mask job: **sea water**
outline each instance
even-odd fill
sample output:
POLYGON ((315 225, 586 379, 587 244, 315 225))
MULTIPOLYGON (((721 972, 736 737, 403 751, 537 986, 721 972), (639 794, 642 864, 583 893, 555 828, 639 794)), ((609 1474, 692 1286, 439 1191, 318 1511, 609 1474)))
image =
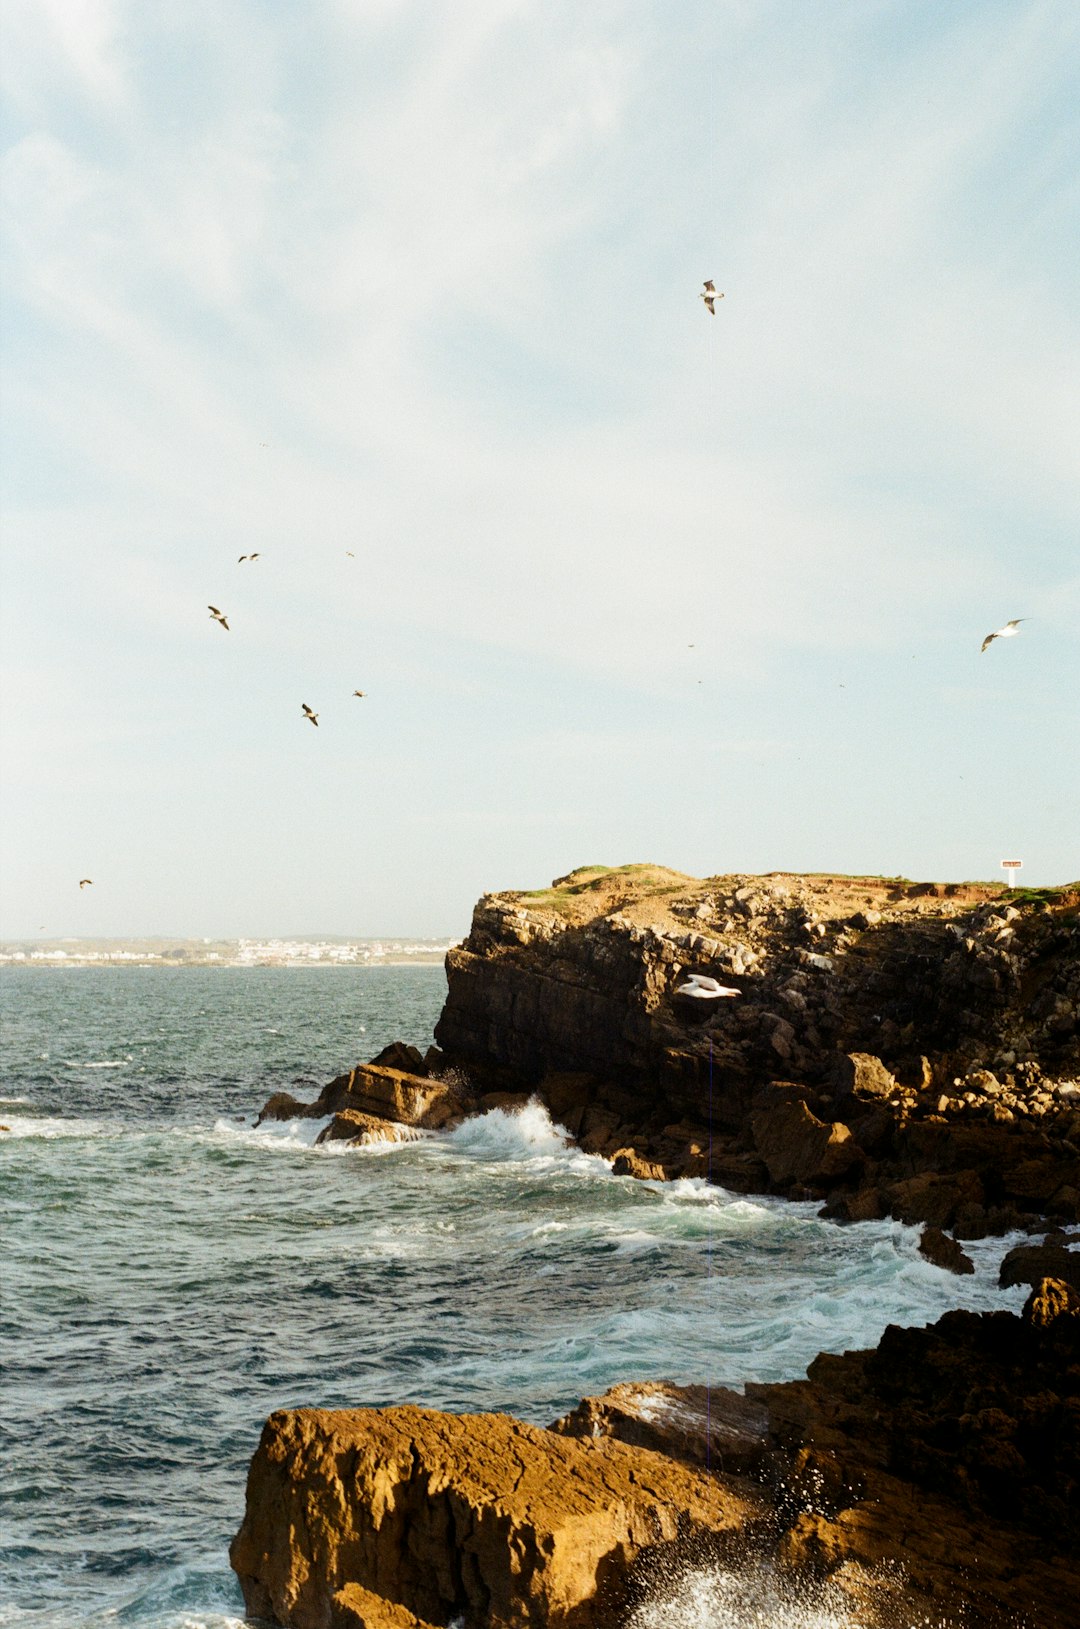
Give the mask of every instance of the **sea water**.
MULTIPOLYGON (((7 969, 0 976, 3 1007, 1 1118, 3 1403, 0 1625, 48 1629, 224 1629, 242 1621, 242 1600, 227 1563, 227 1546, 242 1517, 246 1468, 267 1413, 283 1407, 422 1404, 446 1410, 507 1410, 540 1425, 619 1380, 653 1378, 727 1385, 800 1377, 816 1352, 874 1345, 887 1323, 924 1324, 951 1308, 1019 1308, 1025 1292, 995 1286, 1005 1240, 970 1245, 977 1273, 960 1279, 920 1259, 916 1231, 889 1221, 842 1229, 817 1219, 817 1207, 734 1195, 697 1181, 641 1184, 574 1148, 537 1103, 400 1145, 315 1147, 319 1122, 252 1123, 271 1090, 312 1097, 323 1082, 397 1038, 427 1046, 446 990, 439 967, 353 969, 7 969)), ((835 1601, 776 1599, 751 1575, 700 1574, 637 1621, 709 1629, 752 1623, 827 1629, 844 1622, 835 1601)))

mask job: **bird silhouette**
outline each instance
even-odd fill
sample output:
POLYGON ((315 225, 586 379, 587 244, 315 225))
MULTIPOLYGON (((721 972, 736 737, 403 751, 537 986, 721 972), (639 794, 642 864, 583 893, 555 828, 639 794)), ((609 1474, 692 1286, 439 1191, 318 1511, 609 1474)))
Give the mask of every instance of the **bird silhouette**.
POLYGON ((84 878, 79 880, 79 886, 80 890, 84 889, 87 886, 92 886, 92 879, 88 878, 84 878))
POLYGON ((724 293, 716 291, 714 281, 708 280, 704 283, 703 292, 698 296, 704 301, 706 308, 711 315, 715 316, 715 301, 724 298, 724 293))
POLYGON ((229 631, 228 623, 225 615, 218 609, 210 605, 208 608, 211 614, 211 619, 218 621, 226 631, 229 631))
POLYGON ((245 554, 240 556, 237 563, 242 563, 245 561, 252 561, 257 560, 260 556, 258 551, 249 554, 245 554))
POLYGON ((980 649, 980 653, 984 652, 995 639, 1015 636, 1019 631, 1019 624, 1028 618, 1011 619, 1001 628, 987 635, 983 641, 980 649))
POLYGON ((305 702, 302 706, 303 715, 318 728, 318 716, 305 702))
POLYGON ((366 695, 366 693, 360 690, 354 690, 353 695, 355 697, 364 698, 366 695))

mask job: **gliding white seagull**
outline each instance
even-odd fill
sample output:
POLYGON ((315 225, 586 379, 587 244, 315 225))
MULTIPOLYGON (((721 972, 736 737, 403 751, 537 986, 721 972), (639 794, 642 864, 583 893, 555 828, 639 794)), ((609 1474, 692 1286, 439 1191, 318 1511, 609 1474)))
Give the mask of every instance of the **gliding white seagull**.
POLYGON ((1028 618, 1012 619, 1001 628, 987 635, 983 641, 980 649, 980 653, 984 652, 995 639, 1015 636, 1019 631, 1019 624, 1028 618))
POLYGON ((706 975, 693 974, 688 976, 687 981, 674 989, 674 995, 702 1000, 713 1000, 724 997, 739 997, 743 992, 737 989, 723 986, 716 979, 706 975))
POLYGON ((707 309, 711 315, 715 316, 715 301, 724 298, 724 293, 715 291, 715 284, 711 279, 704 282, 703 291, 699 296, 704 302, 707 309))

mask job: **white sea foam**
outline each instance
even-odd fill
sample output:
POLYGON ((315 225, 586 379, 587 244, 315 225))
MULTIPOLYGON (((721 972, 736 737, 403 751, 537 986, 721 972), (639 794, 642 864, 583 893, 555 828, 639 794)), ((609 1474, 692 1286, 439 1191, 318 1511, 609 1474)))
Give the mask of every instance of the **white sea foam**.
MULTIPOLYGON (((865 1619, 836 1585, 792 1578, 765 1564, 749 1564, 744 1571, 718 1566, 696 1568, 668 1581, 658 1582, 650 1598, 629 1616, 625 1629, 849 1629, 865 1619)), ((933 1629, 957 1629, 956 1625, 909 1614, 898 1601, 899 1613, 891 1619, 897 1629, 933 1629)), ((889 1580, 881 1579, 882 1591, 888 1590, 889 1580)))
POLYGON ((91 1061, 81 1061, 63 1060, 63 1067, 74 1070, 85 1069, 90 1070, 113 1069, 124 1068, 134 1060, 130 1055, 122 1059, 91 1061))
MULTIPOLYGON (((299 1149, 313 1148, 320 1132, 331 1123, 331 1117, 311 1119, 301 1117, 286 1121, 267 1121, 258 1127, 218 1118, 210 1132, 201 1134, 200 1139, 236 1144, 255 1150, 275 1152, 294 1152, 299 1149)), ((177 1128, 176 1136, 192 1135, 187 1129, 177 1128)))
POLYGON ((381 1156, 389 1154, 407 1145, 431 1140, 436 1136, 433 1132, 420 1128, 394 1125, 385 1136, 370 1135, 369 1140, 355 1143, 346 1139, 334 1139, 319 1146, 318 1152, 322 1155, 335 1157, 372 1156, 381 1156))
POLYGON ((598 1156, 586 1154, 575 1146, 565 1129, 553 1123, 546 1109, 538 1099, 534 1098, 518 1109, 493 1109, 482 1115, 468 1119, 440 1139, 444 1145, 483 1162, 526 1162, 537 1172, 546 1172, 555 1167, 582 1175, 610 1178, 609 1164, 598 1156))
POLYGON ((103 1121, 57 1117, 12 1116, 6 1123, 7 1131, 4 1135, 16 1139, 39 1139, 52 1140, 64 1138, 93 1138, 105 1135, 120 1135, 123 1128, 103 1121))

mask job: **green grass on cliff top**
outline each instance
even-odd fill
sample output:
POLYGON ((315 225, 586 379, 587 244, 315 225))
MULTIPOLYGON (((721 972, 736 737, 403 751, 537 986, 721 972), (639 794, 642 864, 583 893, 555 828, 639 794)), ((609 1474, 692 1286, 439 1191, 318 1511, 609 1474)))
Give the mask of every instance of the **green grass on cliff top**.
MULTIPOLYGON (((623 879, 633 884, 633 898, 678 894, 691 885, 700 885, 713 879, 697 879, 661 866, 643 863, 619 866, 586 865, 554 880, 550 888, 516 892, 513 896, 532 907, 559 912, 570 908, 573 902, 592 892, 609 892, 623 879)), ((1002 899, 1018 905, 1041 904, 1049 905, 1076 891, 1080 884, 1073 883, 1041 888, 1011 888, 994 878, 988 881, 967 882, 953 886, 998 889, 1002 899)), ((921 889, 928 885, 899 875, 822 873, 804 873, 805 879, 834 879, 839 882, 860 882, 877 883, 902 891, 921 889)), ((786 873, 769 873, 773 875, 790 875, 786 873)))

